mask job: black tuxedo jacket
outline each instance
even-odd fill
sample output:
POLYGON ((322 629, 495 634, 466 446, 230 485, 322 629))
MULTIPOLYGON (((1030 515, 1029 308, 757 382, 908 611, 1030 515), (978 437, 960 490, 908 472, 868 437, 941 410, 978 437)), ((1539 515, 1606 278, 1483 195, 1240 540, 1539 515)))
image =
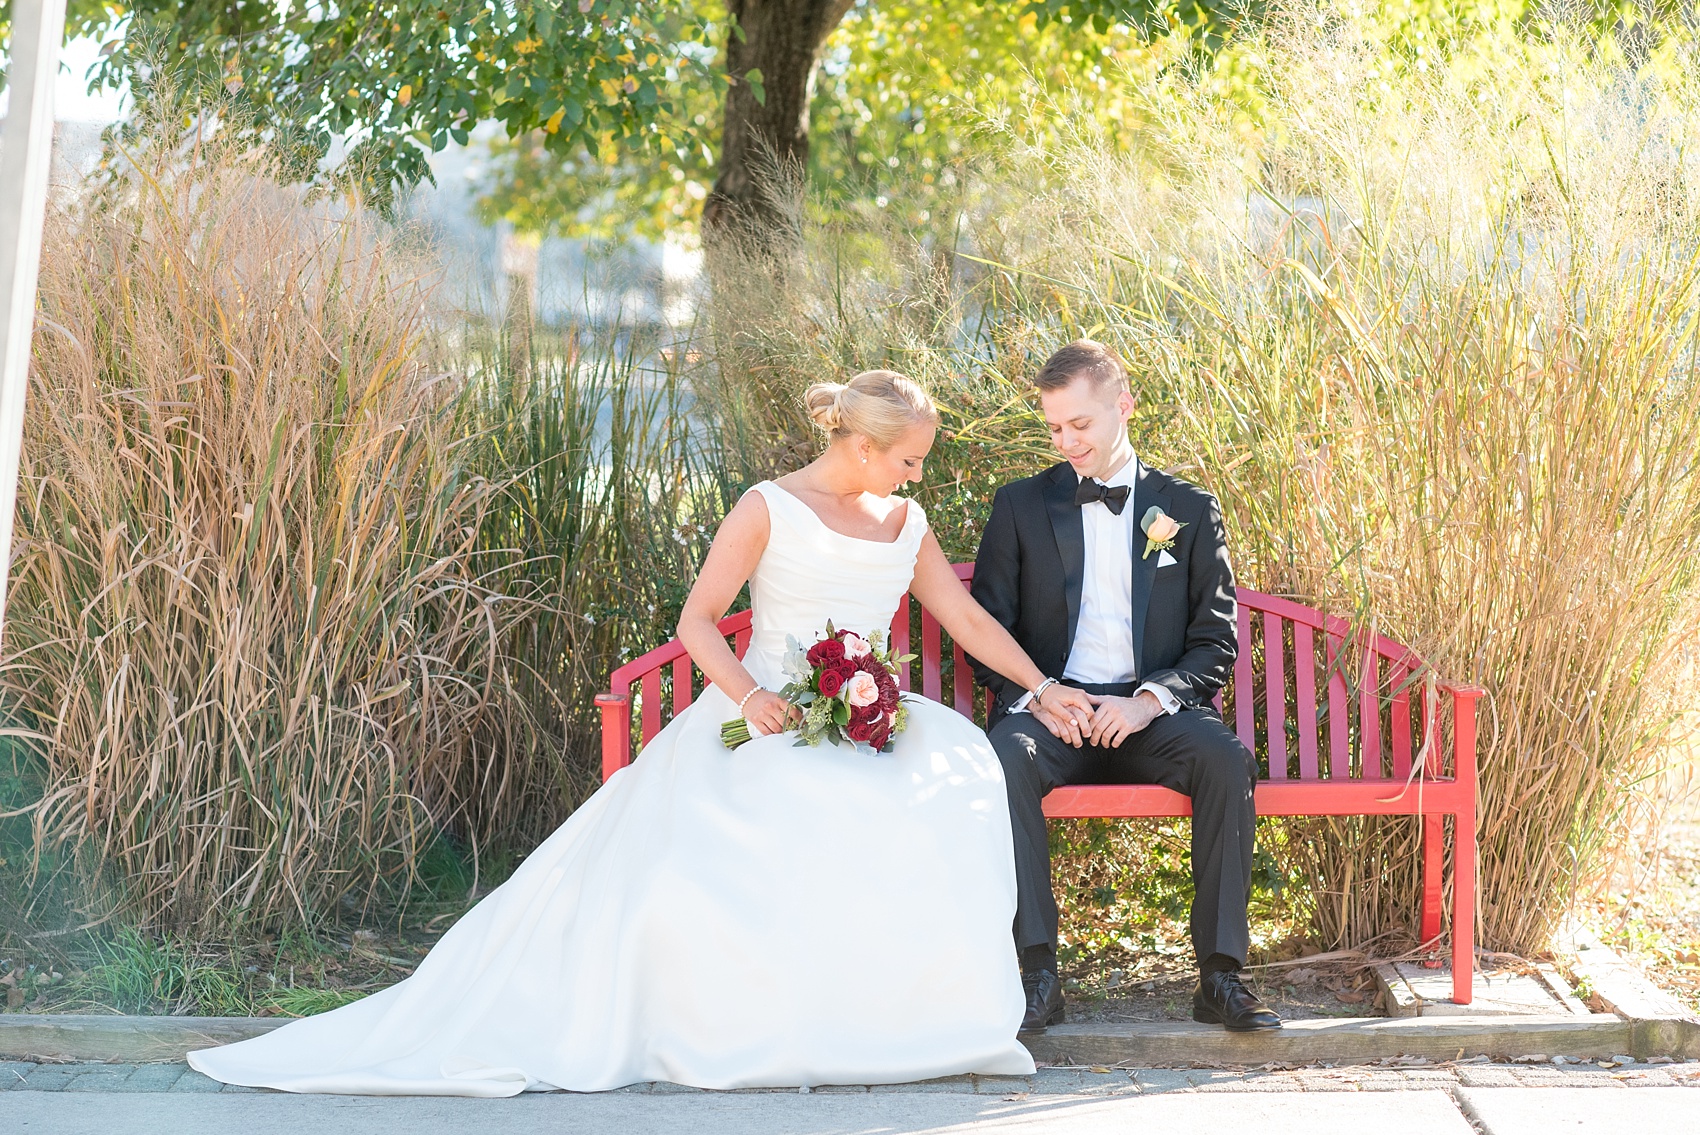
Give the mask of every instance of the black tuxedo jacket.
MULTIPOLYGON (((1142 465, 1127 507, 1133 514, 1132 638, 1139 682, 1153 682, 1170 690, 1186 708, 1207 706, 1229 677, 1238 650, 1235 589, 1218 502, 1205 490, 1142 465), (1159 568, 1160 552, 1141 558, 1146 543, 1137 522, 1153 504, 1183 524, 1170 551, 1176 563, 1159 568)), ((1062 677, 1077 631, 1084 574, 1084 529, 1081 507, 1073 502, 1079 479, 1067 462, 998 489, 980 544, 971 589, 973 597, 999 621, 1047 676, 1062 677)), ((995 722, 1026 690, 972 659, 977 679, 996 695, 995 722)))

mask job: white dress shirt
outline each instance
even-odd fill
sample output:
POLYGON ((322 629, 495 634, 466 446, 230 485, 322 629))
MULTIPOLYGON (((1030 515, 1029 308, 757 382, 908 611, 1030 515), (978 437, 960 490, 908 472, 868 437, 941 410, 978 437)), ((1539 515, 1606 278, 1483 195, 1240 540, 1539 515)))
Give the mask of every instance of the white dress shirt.
MULTIPOLYGON (((1084 570, 1076 633, 1062 677, 1068 680, 1088 684, 1128 683, 1137 679, 1138 661, 1134 655, 1132 621, 1133 542, 1141 534, 1133 505, 1132 491, 1138 481, 1139 461, 1131 456, 1118 471, 1102 482, 1106 487, 1128 486, 1130 493, 1119 516, 1101 500, 1081 505, 1084 541, 1084 570)), ((1161 686, 1144 682, 1135 692, 1151 691, 1167 714, 1182 708, 1174 693, 1161 686)), ((1026 710, 1030 693, 1012 705, 1011 712, 1026 710)))

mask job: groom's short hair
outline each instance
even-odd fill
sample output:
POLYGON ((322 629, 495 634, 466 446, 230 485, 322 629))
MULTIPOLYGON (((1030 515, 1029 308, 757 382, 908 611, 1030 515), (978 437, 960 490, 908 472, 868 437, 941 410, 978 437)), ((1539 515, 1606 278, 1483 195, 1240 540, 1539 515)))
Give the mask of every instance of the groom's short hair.
POLYGON ((1120 359, 1109 347, 1090 339, 1082 338, 1069 343, 1056 351, 1048 358, 1033 379, 1034 386, 1042 392, 1061 389, 1080 377, 1085 377, 1099 391, 1127 389, 1128 380, 1127 369, 1120 359))

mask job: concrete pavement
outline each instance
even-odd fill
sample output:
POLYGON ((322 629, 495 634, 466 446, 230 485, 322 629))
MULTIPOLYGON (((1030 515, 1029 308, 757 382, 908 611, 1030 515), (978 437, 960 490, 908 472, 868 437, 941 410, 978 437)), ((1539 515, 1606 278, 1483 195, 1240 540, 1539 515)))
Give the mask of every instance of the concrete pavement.
POLYGON ((943 1092, 836 1093, 536 1095, 504 1100, 331 1097, 163 1093, 111 1095, 11 1092, 0 1098, 0 1129, 19 1135, 111 1135, 128 1132, 165 1135, 341 1135, 447 1135, 487 1131, 513 1135, 672 1135, 854 1135, 965 1132, 981 1135, 1119 1135, 1146 1129, 1172 1135, 1219 1135, 1238 1126, 1278 1135, 1365 1135, 1473 1135, 1470 1126, 1443 1090, 1416 1090, 1387 1095, 1238 1093, 1133 1095, 1110 1099, 1074 1096, 1031 1096, 1021 1100, 943 1092))
POLYGON ((467 1132, 609 1135, 854 1135, 971 1132, 981 1135, 1095 1135, 1157 1129, 1168 1135, 1217 1135, 1236 1128, 1264 1135, 1530 1135, 1700 1135, 1700 1063, 1597 1065, 1533 1063, 1416 1065, 1285 1069, 1043 1068, 1034 1077, 960 1077, 917 1084, 821 1088, 805 1094, 794 1091, 705 1092, 662 1083, 598 1094, 540 1093, 504 1100, 299 1096, 223 1086, 178 1064, 113 1065, 0 1063, 0 1131, 8 1135, 293 1135, 348 1132, 363 1135, 462 1135, 467 1132))

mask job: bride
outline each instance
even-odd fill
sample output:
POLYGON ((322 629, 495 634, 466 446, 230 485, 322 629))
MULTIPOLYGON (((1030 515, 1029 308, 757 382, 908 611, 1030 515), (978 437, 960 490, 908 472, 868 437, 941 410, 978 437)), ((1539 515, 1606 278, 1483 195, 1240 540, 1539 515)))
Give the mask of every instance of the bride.
POLYGON ((982 731, 952 709, 916 698, 891 754, 873 755, 845 746, 798 747, 785 731, 795 712, 777 693, 787 635, 809 642, 828 622, 864 634, 887 627, 906 588, 978 659, 1032 691, 1055 713, 1089 718, 1086 695, 1050 681, 958 582, 918 504, 893 494, 921 476, 939 416, 920 386, 891 371, 873 371, 807 391, 807 408, 830 442, 811 465, 749 491, 725 518, 682 612, 678 634, 713 686, 656 736, 438 943, 409 979, 355 1003, 237 1044, 189 1053, 191 1067, 228 1083, 305 1092, 498 1096, 551 1088, 593 1092, 656 1079, 709 1088, 901 1082, 962 1073, 1030 1074, 1035 1065, 1016 1037, 1025 1006, 1010 930, 1017 902, 1010 824, 999 762, 982 731), (715 627, 748 580, 755 624, 746 658, 740 663, 715 627), (720 724, 742 712, 756 737, 734 751, 722 746, 720 724))

